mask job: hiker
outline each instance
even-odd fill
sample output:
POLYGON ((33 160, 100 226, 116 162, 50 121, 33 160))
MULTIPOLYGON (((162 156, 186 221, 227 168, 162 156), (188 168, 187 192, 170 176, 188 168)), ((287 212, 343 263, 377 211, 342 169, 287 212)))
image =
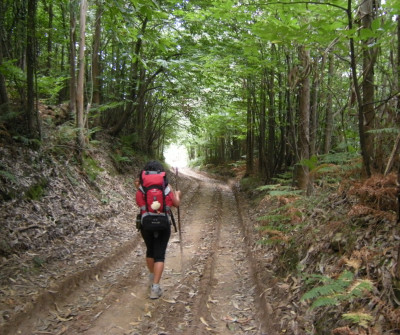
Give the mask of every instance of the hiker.
POLYGON ((136 193, 136 202, 141 211, 141 224, 140 231, 146 245, 146 263, 149 270, 149 279, 151 283, 150 292, 150 299, 158 299, 162 294, 162 290, 160 286, 160 281, 164 268, 165 254, 171 232, 170 215, 171 214, 170 207, 179 207, 181 191, 174 191, 168 183, 163 165, 157 161, 149 161, 145 166, 140 175, 135 181, 135 184, 138 189, 136 193), (161 196, 158 194, 156 198, 157 191, 161 196))

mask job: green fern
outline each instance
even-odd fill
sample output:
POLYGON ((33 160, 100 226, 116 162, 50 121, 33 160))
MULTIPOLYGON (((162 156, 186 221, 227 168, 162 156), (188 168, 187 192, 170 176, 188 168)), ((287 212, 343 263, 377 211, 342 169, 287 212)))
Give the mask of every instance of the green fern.
POLYGON ((274 214, 270 215, 267 215, 259 217, 255 220, 260 221, 267 221, 270 223, 280 222, 284 221, 286 222, 290 220, 290 219, 287 215, 281 214, 274 214))
POLYGON ((361 312, 358 312, 354 313, 346 313, 342 315, 345 320, 348 320, 354 323, 365 328, 366 328, 370 325, 369 324, 373 319, 373 317, 369 314, 361 312))
POLYGON ((373 129, 367 131, 368 134, 399 134, 400 130, 398 128, 394 128, 393 127, 389 128, 373 129))
MULTIPOLYGON (((373 287, 372 281, 366 280, 354 280, 354 274, 349 271, 345 271, 335 280, 325 276, 324 280, 325 284, 322 286, 315 287, 302 296, 301 300, 314 300, 311 306, 311 310, 318 307, 337 305, 343 301, 349 301, 355 298, 360 297, 364 294, 365 291, 371 291, 373 287)), ((321 277, 317 278, 321 280, 321 277)))
POLYGON ((301 194, 302 191, 293 189, 291 186, 286 186, 278 184, 274 184, 272 185, 265 185, 257 187, 256 190, 261 191, 269 191, 268 195, 273 196, 289 196, 301 194))
POLYGON ((17 179, 14 175, 9 172, 4 170, 0 170, 0 176, 11 182, 16 182, 17 180, 17 179))

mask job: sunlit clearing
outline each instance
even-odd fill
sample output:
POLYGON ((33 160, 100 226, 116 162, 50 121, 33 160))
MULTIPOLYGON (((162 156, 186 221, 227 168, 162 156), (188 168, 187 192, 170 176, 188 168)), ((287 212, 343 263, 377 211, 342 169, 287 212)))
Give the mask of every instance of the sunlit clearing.
POLYGON ((183 146, 175 144, 171 144, 171 145, 167 147, 164 153, 165 160, 167 164, 168 164, 172 167, 187 167, 188 163, 188 155, 186 150, 183 146))

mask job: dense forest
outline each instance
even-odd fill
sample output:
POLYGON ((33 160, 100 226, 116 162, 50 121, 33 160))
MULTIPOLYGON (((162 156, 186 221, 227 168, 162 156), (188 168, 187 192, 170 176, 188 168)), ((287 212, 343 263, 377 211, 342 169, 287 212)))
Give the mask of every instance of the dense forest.
POLYGON ((375 172, 388 172, 397 161, 398 136, 400 43, 399 5, 397 1, 272 1, 112 1, 12 1, 2 0, 0 4, 0 97, 2 136, 32 142, 39 142, 46 138, 43 122, 60 122, 56 117, 62 118, 63 131, 76 134, 76 151, 84 155, 86 145, 101 130, 123 141, 125 150, 134 150, 161 157, 166 146, 172 142, 183 142, 192 159, 204 164, 238 160, 246 156, 247 174, 257 173, 267 182, 278 174, 295 167, 295 181, 301 188, 309 188, 309 171, 318 163, 362 158, 363 173, 368 176, 375 172))
MULTIPOLYGON (((257 228, 252 249, 262 259, 260 269, 272 268, 282 280, 277 287, 286 288, 273 299, 291 299, 282 310, 293 308, 282 333, 292 326, 292 334, 389 334, 398 334, 400 277, 397 218, 400 168, 400 2, 396 0, 333 0, 329 1, 265 0, 0 0, 0 153, 0 204, 4 210, 3 218, 14 218, 0 227, 0 270, 4 271, 27 250, 39 250, 43 241, 28 234, 31 229, 44 228, 53 235, 48 241, 78 233, 80 225, 95 230, 84 212, 94 209, 91 215, 100 221, 120 211, 96 179, 110 159, 119 173, 136 173, 144 159, 162 159, 171 143, 186 148, 191 165, 241 178, 240 187, 254 207, 251 223, 257 228), (65 206, 61 221, 43 213, 42 219, 51 229, 25 219, 22 214, 29 198, 34 204, 31 210, 38 213, 53 206, 52 202, 37 205, 52 179, 64 190, 54 197, 65 206), (78 199, 87 189, 98 193, 83 210, 78 199), (350 330, 339 314, 350 310, 355 313, 344 314, 353 326, 350 330), (94 214, 97 200, 109 209, 94 214), (309 316, 306 301, 321 312, 309 316), (303 270, 309 277, 299 279, 303 270), (360 298, 366 290, 370 296, 360 298), (35 167, 41 172, 34 176, 35 167)), ((119 197, 130 198, 132 190, 125 174, 119 197)), ((110 174, 102 186, 109 189, 116 186, 110 174)), ((35 258, 35 270, 43 268, 41 258, 35 258)), ((5 306, 11 301, 0 287, 5 306)), ((267 283, 264 272, 260 271, 261 282, 267 283)), ((185 182, 191 191, 193 180, 185 182)), ((134 211, 129 203, 125 212, 134 211)), ((213 196, 223 198, 218 190, 213 196)))

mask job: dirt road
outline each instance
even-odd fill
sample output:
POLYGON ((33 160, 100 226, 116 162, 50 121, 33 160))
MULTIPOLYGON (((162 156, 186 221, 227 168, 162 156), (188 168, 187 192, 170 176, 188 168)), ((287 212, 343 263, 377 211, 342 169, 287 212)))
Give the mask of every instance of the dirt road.
POLYGON ((97 273, 92 271, 85 279, 65 280, 64 286, 69 286, 68 295, 61 296, 33 311, 29 318, 23 318, 12 334, 83 334, 88 335, 159 334, 276 334, 271 329, 269 317, 261 297, 264 289, 257 281, 245 229, 246 222, 242 217, 240 200, 235 194, 232 185, 188 171, 184 171, 187 182, 182 185, 183 198, 181 207, 182 241, 179 241, 179 234, 173 232, 167 252, 166 266, 161 284, 164 290, 162 298, 155 300, 148 299, 149 289, 148 275, 145 266, 144 245, 137 231, 129 242, 121 246, 113 255, 109 255, 107 265, 97 273))

